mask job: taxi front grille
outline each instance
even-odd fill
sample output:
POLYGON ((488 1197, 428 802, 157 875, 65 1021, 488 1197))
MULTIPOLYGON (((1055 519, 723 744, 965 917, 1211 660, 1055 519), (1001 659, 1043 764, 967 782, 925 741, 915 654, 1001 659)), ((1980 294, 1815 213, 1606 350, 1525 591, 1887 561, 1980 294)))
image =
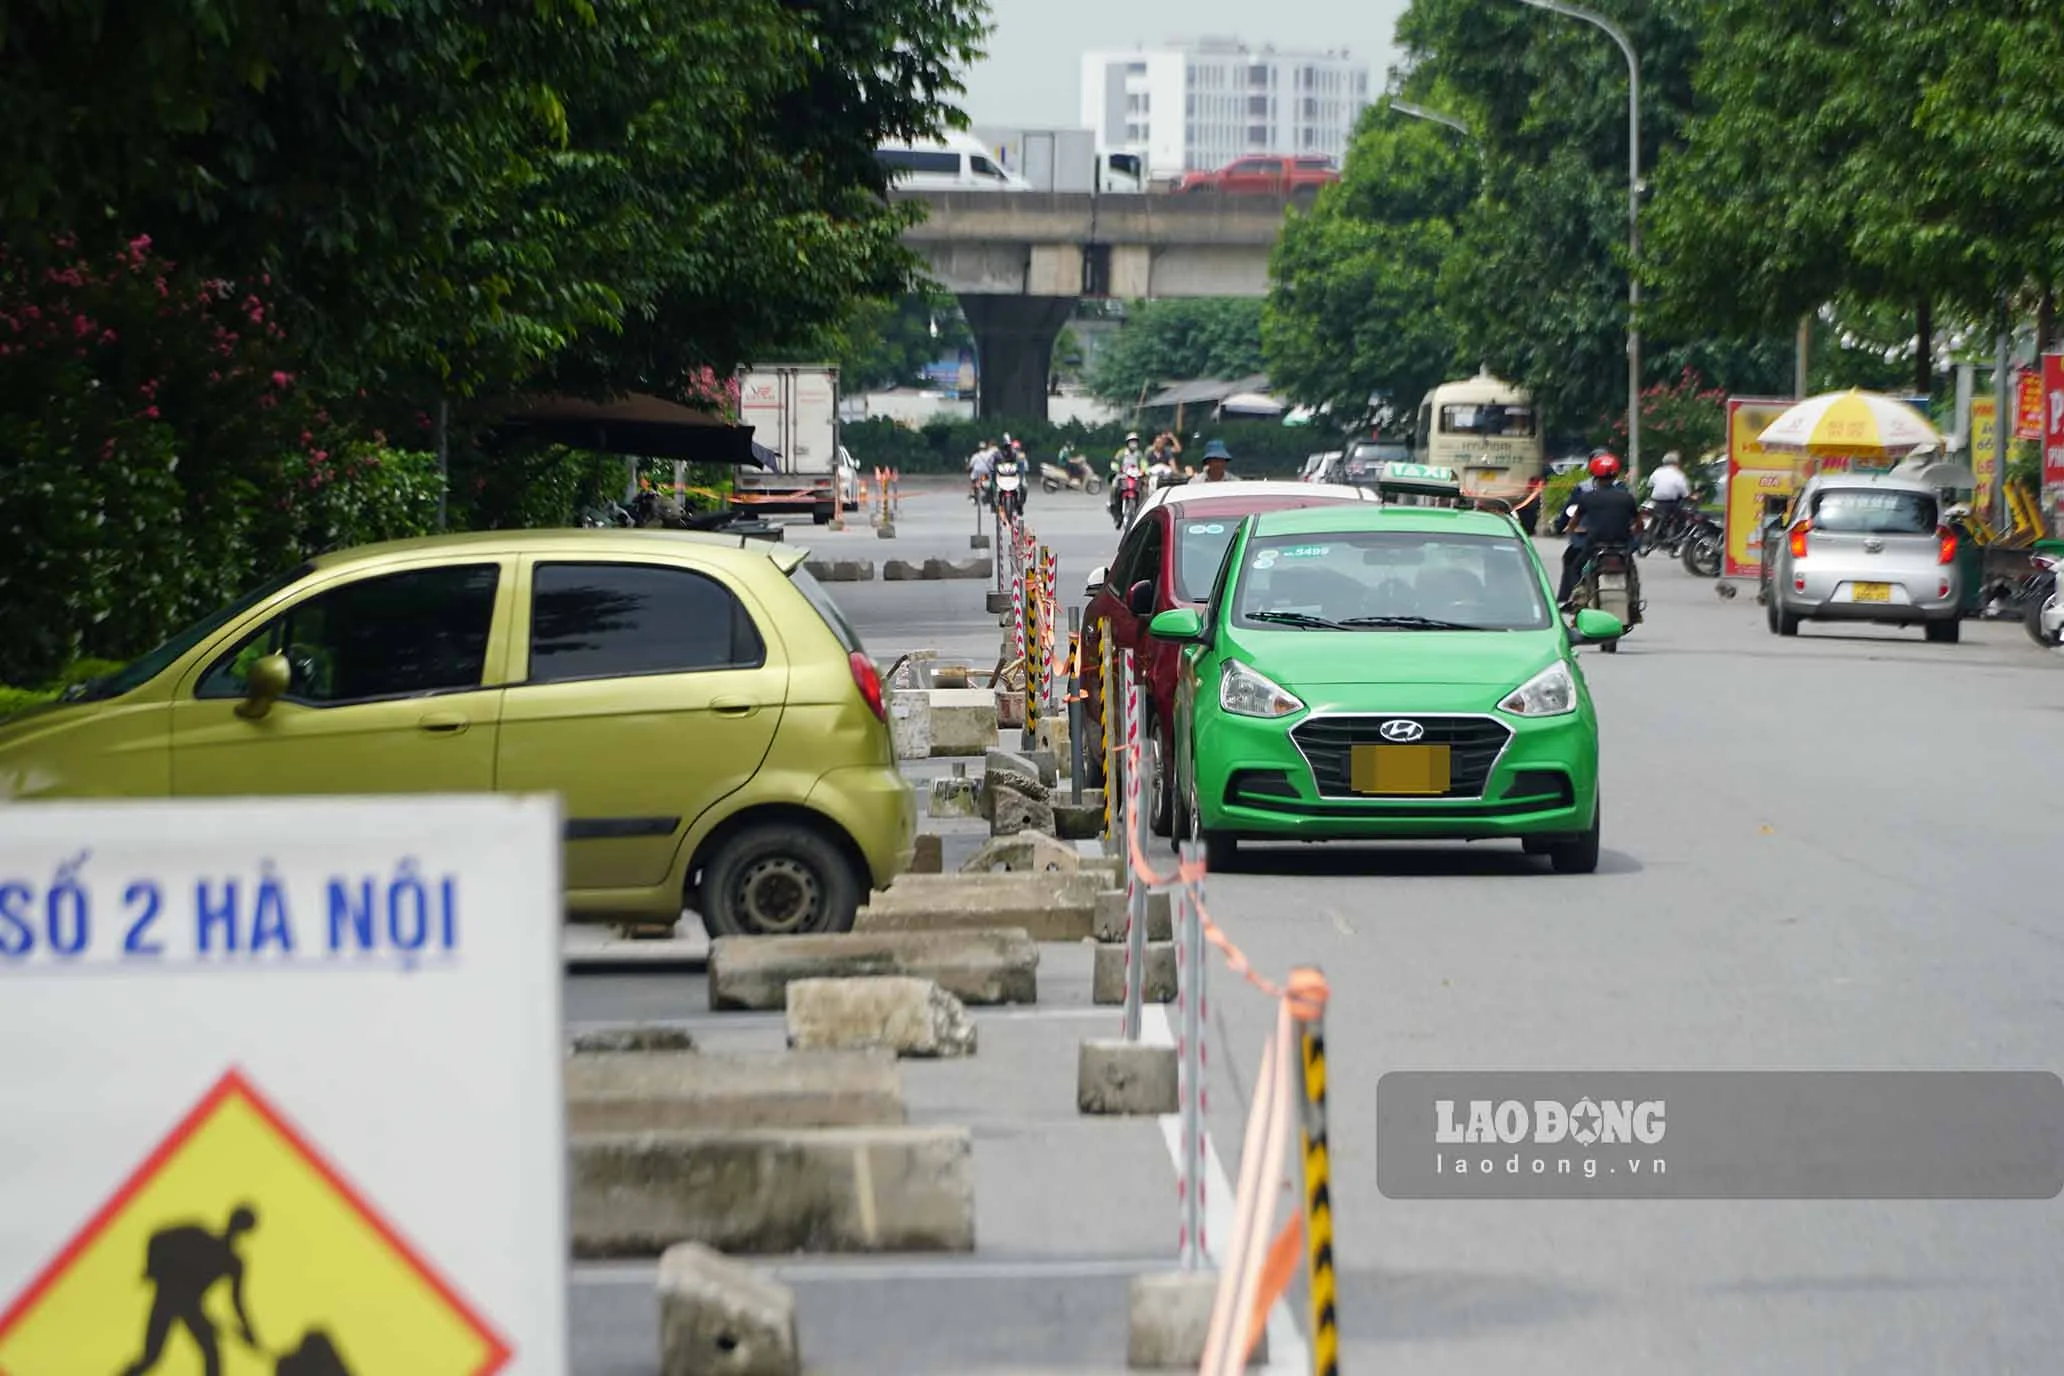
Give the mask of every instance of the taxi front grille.
POLYGON ((1352 756, 1356 746, 1384 747, 1399 743, 1385 739, 1381 729, 1389 722, 1413 722, 1424 731, 1408 744, 1448 746, 1450 759, 1450 788, 1438 797, 1456 799, 1481 798, 1494 765, 1513 734, 1505 724, 1486 716, 1388 715, 1332 716, 1309 719, 1292 729, 1290 736, 1309 766, 1319 796, 1350 798, 1378 796, 1359 793, 1352 787, 1352 756))

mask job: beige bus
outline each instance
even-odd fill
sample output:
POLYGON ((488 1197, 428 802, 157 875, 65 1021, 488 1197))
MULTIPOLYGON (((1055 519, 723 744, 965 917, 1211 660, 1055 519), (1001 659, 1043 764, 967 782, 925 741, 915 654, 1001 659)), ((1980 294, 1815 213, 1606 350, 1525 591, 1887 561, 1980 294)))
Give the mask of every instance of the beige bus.
POLYGON ((1427 394, 1420 405, 1414 429, 1414 459, 1420 463, 1456 471, 1468 496, 1494 498, 1516 505, 1525 500, 1535 480, 1545 477, 1545 443, 1538 414, 1527 391, 1483 371, 1473 378, 1443 383, 1427 394))

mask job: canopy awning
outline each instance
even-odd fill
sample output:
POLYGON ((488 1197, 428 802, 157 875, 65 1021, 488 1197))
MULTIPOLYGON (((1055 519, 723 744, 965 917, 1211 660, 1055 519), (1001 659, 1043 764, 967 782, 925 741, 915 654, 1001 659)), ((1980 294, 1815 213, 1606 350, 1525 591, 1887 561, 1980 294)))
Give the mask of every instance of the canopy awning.
POLYGON ((527 398, 501 417, 499 427, 573 447, 613 454, 772 469, 776 455, 752 441, 753 426, 734 424, 716 416, 648 394, 629 393, 609 401, 563 396, 527 398))

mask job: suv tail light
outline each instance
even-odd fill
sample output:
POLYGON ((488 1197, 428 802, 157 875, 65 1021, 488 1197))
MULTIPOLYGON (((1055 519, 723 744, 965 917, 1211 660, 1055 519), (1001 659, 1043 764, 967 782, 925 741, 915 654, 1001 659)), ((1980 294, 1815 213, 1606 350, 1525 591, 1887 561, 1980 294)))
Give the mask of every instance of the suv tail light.
POLYGON ((882 681, 878 669, 867 655, 857 651, 849 654, 849 663, 854 681, 865 703, 877 718, 886 723, 887 715, 882 681))
POLYGON ((1937 531, 1938 547, 1938 565, 1950 565, 1955 561, 1958 545, 1958 536, 1953 528, 1946 526, 1939 526, 1937 531))
POLYGON ((1812 527, 1810 520, 1801 520, 1789 530, 1790 555, 1795 559, 1804 558, 1807 554, 1807 537, 1812 527))

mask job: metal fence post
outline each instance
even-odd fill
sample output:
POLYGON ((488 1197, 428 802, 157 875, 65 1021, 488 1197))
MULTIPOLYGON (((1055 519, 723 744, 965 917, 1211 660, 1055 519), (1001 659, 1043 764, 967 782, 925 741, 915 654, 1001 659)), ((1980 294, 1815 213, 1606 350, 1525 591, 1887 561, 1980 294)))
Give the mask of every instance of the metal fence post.
POLYGON ((1143 998, 1143 978, 1147 941, 1148 886, 1139 874, 1135 856, 1144 853, 1143 811, 1140 806, 1141 780, 1138 733, 1140 710, 1132 649, 1125 649, 1121 656, 1126 706, 1124 841, 1119 854, 1127 877, 1127 951, 1125 967, 1124 1039, 1135 1042, 1140 1039, 1143 998))
POLYGON ((1183 877, 1173 896, 1175 946, 1178 960, 1178 1052, 1181 1183, 1179 1187, 1179 1265, 1185 1273, 1203 1269, 1209 1251, 1205 1231, 1205 1143, 1207 1102, 1205 1050, 1207 963, 1201 871, 1203 856, 1201 846, 1185 840, 1179 848, 1183 877))
POLYGON ((1327 987, 1321 972, 1311 967, 1294 970, 1287 985, 1292 1013, 1298 1024, 1301 1057, 1302 1153, 1313 1367, 1314 1376, 1338 1376, 1337 1287, 1332 1246, 1333 1218, 1330 1196, 1330 1160, 1327 1132, 1327 1080, 1324 1023, 1327 987))
POLYGON ((1084 720, 1081 686, 1082 680, 1080 607, 1071 604, 1068 609, 1069 661, 1074 670, 1071 680, 1067 685, 1070 750, 1070 801, 1077 806, 1082 802, 1083 777, 1085 765, 1084 720))

